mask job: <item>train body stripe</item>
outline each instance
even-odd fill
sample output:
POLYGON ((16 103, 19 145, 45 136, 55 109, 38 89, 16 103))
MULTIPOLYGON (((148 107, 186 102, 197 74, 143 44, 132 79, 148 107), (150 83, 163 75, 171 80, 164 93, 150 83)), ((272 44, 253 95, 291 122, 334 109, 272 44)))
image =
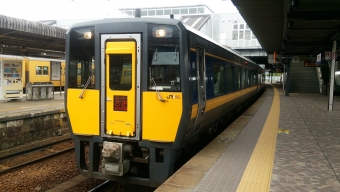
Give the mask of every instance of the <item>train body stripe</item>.
MULTIPOLYGON (((216 108, 222 105, 222 104, 230 102, 236 99, 253 91, 257 88, 257 86, 253 86, 251 87, 237 91, 230 93, 211 99, 207 100, 205 112, 207 112, 216 108)), ((197 114, 197 103, 193 105, 192 106, 192 110, 191 119, 195 118, 197 114)))

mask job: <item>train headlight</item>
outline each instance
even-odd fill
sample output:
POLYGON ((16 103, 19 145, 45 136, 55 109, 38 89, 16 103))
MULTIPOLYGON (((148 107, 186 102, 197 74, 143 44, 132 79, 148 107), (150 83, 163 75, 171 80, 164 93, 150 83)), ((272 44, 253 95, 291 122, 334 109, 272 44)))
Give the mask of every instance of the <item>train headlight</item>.
POLYGON ((86 27, 84 28, 80 28, 74 29, 71 31, 71 35, 74 41, 75 40, 84 40, 88 41, 89 40, 93 40, 94 32, 94 27, 86 27))
POLYGON ((160 38, 168 38, 173 36, 173 29, 169 27, 163 26, 156 26, 158 27, 153 27, 152 29, 152 33, 153 37, 160 38))
POLYGON ((92 32, 85 32, 84 35, 84 39, 91 39, 92 37, 92 32))
POLYGON ((155 31, 155 36, 158 37, 164 37, 165 35, 165 30, 163 29, 159 29, 155 31))

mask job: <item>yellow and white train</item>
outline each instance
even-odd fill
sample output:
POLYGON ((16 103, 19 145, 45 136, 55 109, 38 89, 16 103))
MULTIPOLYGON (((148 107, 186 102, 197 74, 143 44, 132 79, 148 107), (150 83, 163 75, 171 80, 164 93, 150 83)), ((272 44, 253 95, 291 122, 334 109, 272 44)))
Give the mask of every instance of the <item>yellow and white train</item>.
POLYGON ((1 83, 4 89, 13 90, 13 86, 17 86, 17 90, 18 88, 25 89, 27 83, 48 83, 52 82, 55 88, 63 89, 65 84, 65 60, 52 59, 48 58, 28 57, 9 55, 0 55, 0 77, 3 81, 1 83))
POLYGON ((197 141, 220 121, 228 119, 235 112, 246 105, 263 91, 264 87, 263 69, 250 60, 240 55, 235 51, 225 47, 189 28, 180 21, 173 19, 145 18, 127 18, 123 19, 108 19, 86 22, 73 25, 67 32, 66 45, 66 63, 65 106, 72 138, 75 142, 77 164, 83 175, 89 177, 153 186, 158 186, 174 173, 175 165, 184 149, 197 141))

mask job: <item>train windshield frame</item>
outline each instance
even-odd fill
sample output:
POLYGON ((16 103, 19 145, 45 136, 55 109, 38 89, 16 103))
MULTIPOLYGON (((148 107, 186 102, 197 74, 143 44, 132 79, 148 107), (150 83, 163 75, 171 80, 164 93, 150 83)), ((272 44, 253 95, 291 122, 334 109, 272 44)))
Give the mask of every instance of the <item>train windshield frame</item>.
POLYGON ((148 90, 169 91, 181 91, 181 87, 180 64, 180 44, 179 29, 175 26, 167 25, 163 25, 149 24, 148 27, 148 74, 149 78, 148 85, 148 90))
POLYGON ((70 31, 70 36, 69 59, 69 69, 68 80, 69 78, 68 87, 71 88, 76 88, 83 89, 87 85, 87 89, 95 89, 95 70, 94 59, 95 53, 94 36, 93 38, 94 31, 94 27, 87 27, 85 28, 75 28, 70 31))

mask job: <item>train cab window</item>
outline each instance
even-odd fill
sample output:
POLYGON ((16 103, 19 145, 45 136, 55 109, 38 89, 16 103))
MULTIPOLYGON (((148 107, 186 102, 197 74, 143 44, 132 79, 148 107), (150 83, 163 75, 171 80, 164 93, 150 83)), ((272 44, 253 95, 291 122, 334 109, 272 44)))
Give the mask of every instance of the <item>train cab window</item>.
POLYGON ((155 25, 148 25, 148 61, 149 87, 148 85, 149 90, 168 91, 181 91, 180 82, 181 82, 180 71, 179 32, 177 28, 173 26, 155 25))
POLYGON ((81 28, 73 29, 70 33, 70 40, 69 57, 68 68, 69 66, 68 80, 69 78, 68 85, 69 88, 77 88, 82 89, 85 87, 88 89, 95 89, 95 75, 94 70, 95 72, 94 57, 94 40, 93 36, 94 32, 94 27, 87 27, 85 28, 81 28))

